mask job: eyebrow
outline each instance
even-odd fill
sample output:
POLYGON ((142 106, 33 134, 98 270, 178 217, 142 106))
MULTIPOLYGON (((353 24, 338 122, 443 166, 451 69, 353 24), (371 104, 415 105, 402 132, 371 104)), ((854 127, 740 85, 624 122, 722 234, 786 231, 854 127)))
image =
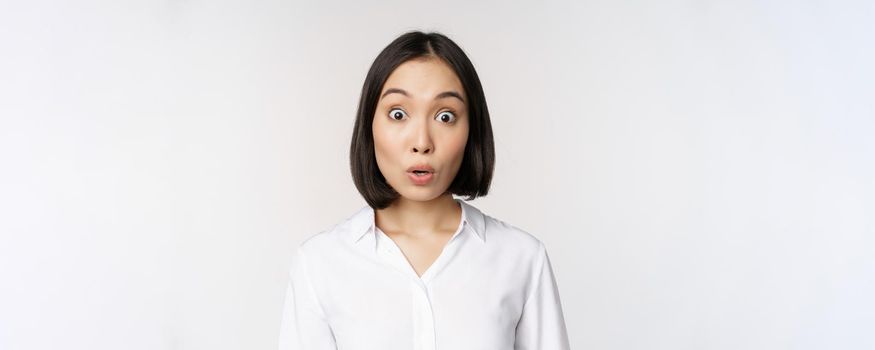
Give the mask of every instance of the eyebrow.
MULTIPOLYGON (((446 91, 436 95, 435 99, 449 98, 451 97, 456 98, 465 103, 465 101, 461 95, 455 91, 446 91)), ((401 94, 407 97, 410 97, 409 93, 402 89, 396 88, 389 88, 382 94, 381 98, 382 98, 392 93, 396 93, 401 94)))

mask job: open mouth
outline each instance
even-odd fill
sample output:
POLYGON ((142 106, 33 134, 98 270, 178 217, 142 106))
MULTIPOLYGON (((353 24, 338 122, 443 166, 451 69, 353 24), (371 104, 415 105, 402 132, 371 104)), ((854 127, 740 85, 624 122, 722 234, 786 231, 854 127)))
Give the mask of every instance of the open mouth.
POLYGON ((421 170, 415 170, 411 172, 418 176, 423 176, 429 174, 430 174, 430 172, 421 170))

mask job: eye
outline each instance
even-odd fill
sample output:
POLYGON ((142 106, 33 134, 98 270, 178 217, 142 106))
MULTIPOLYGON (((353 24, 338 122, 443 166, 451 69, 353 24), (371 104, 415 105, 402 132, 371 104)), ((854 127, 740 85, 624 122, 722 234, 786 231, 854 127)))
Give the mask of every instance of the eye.
POLYGON ((456 117, 451 111, 444 111, 439 113, 436 117, 439 120, 446 123, 451 123, 455 121, 456 117))
POLYGON ((398 108, 394 108, 389 111, 389 117, 394 120, 399 120, 404 117, 406 116, 406 114, 402 109, 398 108))

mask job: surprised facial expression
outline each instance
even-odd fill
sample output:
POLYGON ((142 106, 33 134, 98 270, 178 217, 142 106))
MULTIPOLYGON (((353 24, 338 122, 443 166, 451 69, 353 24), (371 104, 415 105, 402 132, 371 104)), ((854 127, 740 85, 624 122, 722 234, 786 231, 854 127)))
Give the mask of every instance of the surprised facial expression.
POLYGON ((446 192, 461 167, 468 136, 469 124, 466 96, 460 80, 451 67, 440 59, 431 57, 405 61, 390 74, 383 87, 372 124, 377 165, 390 186, 404 198, 420 201, 430 200, 446 192))

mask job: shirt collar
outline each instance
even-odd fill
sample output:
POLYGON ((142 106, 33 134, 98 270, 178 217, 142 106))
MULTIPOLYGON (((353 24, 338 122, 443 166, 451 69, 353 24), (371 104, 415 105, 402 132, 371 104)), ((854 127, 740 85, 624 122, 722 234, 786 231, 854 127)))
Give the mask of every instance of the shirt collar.
MULTIPOLYGON (((354 243, 359 241, 366 233, 373 232, 375 224, 375 210, 369 206, 365 206, 349 218, 345 234, 350 242, 354 243)), ((461 199, 453 198, 457 202, 461 204, 462 214, 461 220, 464 225, 463 230, 466 229, 472 230, 474 234, 481 242, 485 242, 485 218, 483 213, 477 208, 461 199)))

